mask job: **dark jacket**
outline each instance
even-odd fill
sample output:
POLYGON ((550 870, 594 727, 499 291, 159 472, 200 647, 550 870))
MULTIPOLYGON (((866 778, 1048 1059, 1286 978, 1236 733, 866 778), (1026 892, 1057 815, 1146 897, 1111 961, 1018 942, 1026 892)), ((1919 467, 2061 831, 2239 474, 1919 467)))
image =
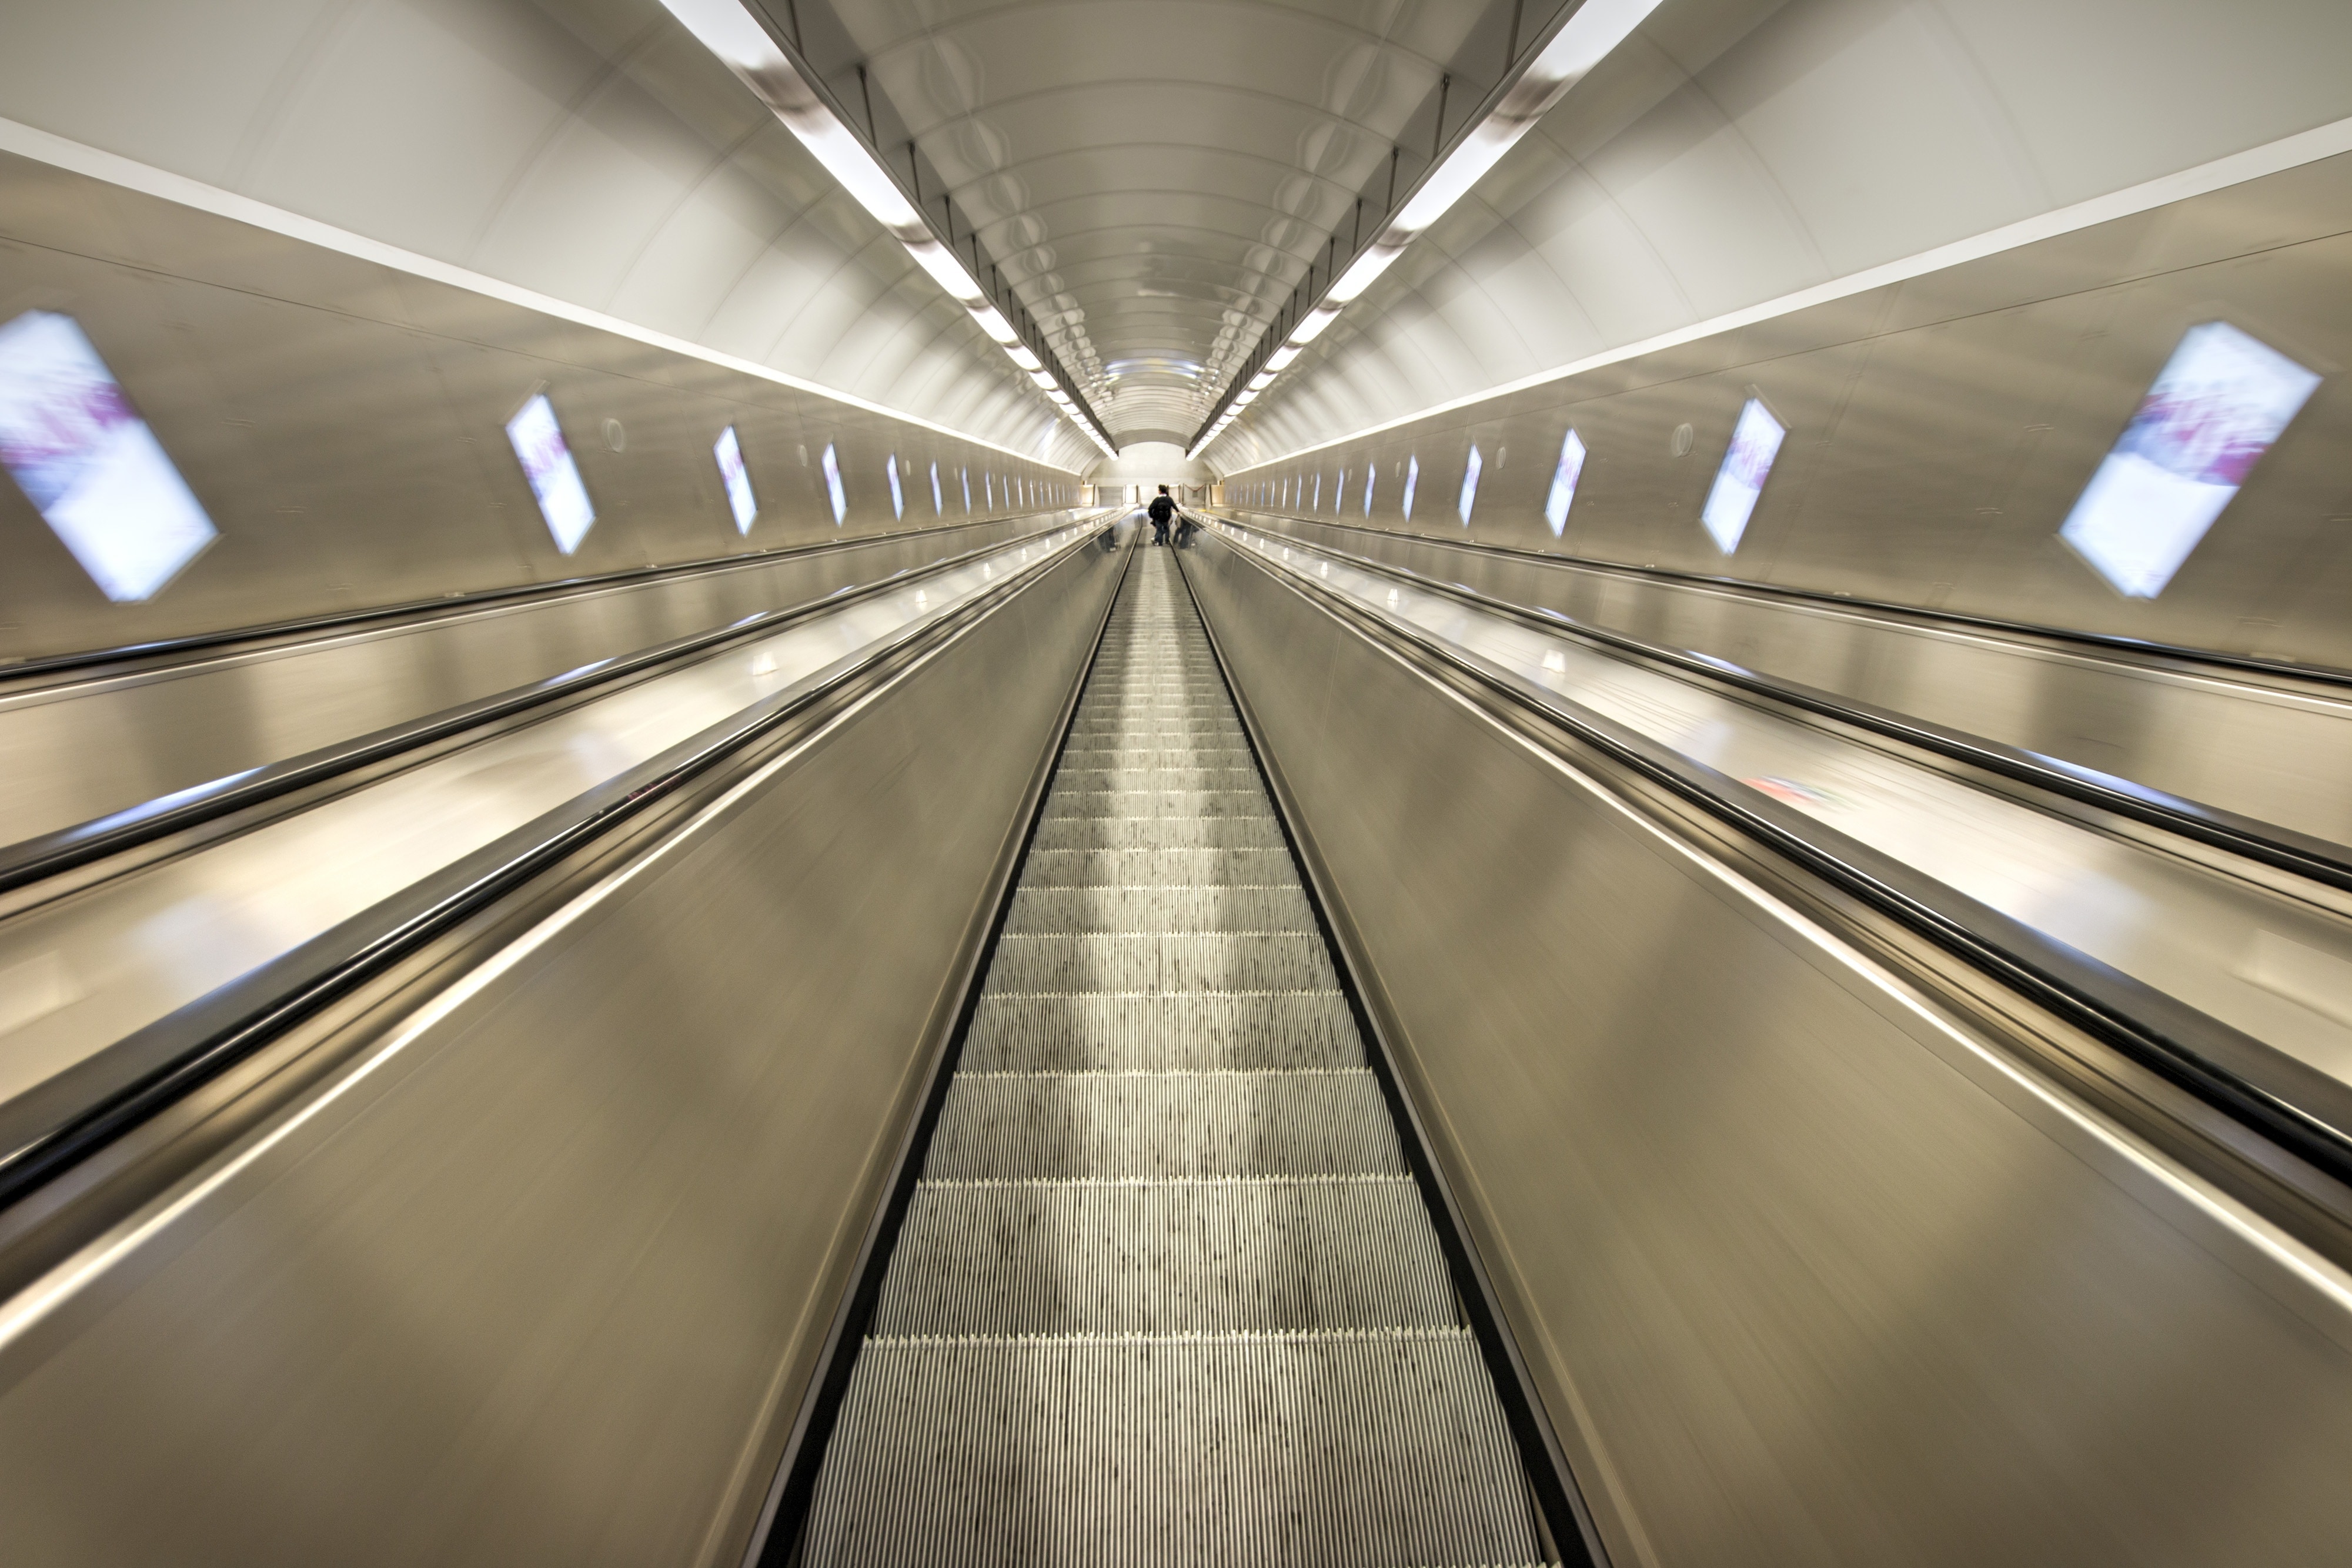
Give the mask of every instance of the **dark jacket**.
POLYGON ((1155 497, 1149 505, 1148 515, 1154 526, 1166 526, 1175 510, 1174 504, 1170 497, 1163 495, 1155 497))

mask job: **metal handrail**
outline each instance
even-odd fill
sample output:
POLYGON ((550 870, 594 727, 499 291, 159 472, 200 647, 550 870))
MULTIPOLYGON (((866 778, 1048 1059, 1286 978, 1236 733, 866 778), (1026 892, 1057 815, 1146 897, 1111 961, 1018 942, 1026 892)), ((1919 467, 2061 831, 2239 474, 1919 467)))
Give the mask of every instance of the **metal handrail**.
POLYGON ((1307 573, 1221 539, 1225 546, 1339 620, 1423 665, 1447 673, 1454 685, 1526 715, 1826 883, 2272 1142, 2336 1183, 2352 1186, 2352 1087, 1790 808, 1558 694, 1331 590, 1307 573))
POLYGON ((870 582, 845 587, 823 598, 742 618, 723 627, 681 637, 292 758, 0 848, 0 894, 376 765, 462 734, 707 654, 730 643, 771 634, 793 623, 1020 547, 1014 541, 970 550, 870 582))
POLYGON ((906 627, 772 695, 588 791, 236 981, 146 1026, 16 1100, 0 1118, 0 1210, 16 1204, 81 1160, 590 844, 608 835, 892 662, 911 660, 949 642, 1076 553, 1097 547, 1097 535, 1084 533, 950 612, 906 627))
MULTIPOLYGON (((1757 672, 1718 658, 1591 625, 1548 609, 1533 609, 1329 546, 1288 540, 1287 544, 1551 635, 1566 636, 1668 669, 1681 678, 1791 706, 1918 749, 2008 778, 2082 805, 2107 811, 2339 890, 2352 893, 2352 850, 2321 839, 1803 685, 1757 672)), ((1224 526, 1284 538, 1243 523, 1226 521, 1224 526)))

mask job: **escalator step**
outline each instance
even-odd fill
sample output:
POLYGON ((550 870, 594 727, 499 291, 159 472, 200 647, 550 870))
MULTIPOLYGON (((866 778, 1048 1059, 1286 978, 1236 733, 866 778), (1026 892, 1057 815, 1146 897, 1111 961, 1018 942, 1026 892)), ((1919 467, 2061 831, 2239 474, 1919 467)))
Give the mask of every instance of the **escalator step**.
POLYGON ((1045 819, 1139 817, 1242 817, 1271 819, 1272 812, 1265 796, 1254 779, 1244 789, 1184 789, 1100 790, 1057 790, 1046 807, 1045 819))
POLYGON ((1539 1557, 1518 1463, 1475 1342, 1459 1329, 1318 1335, 1029 1339, 873 1339, 861 1353, 815 1501, 805 1560, 812 1567, 842 1563, 1131 1565, 1207 1564, 1395 1565, 1529 1563, 1539 1557))
POLYGON ((1034 845, 1040 850, 1099 849, 1230 848, 1283 849, 1284 841, 1277 821, 1270 816, 1234 817, 1146 817, 1109 818, 1050 818, 1039 822, 1034 845))
POLYGON ((1023 888, 1162 885, 1296 885, 1297 874, 1286 847, 1223 848, 1202 846, 1151 849, 1053 849, 1038 845, 1025 862, 1021 883, 1023 888))
POLYGON ((915 1190, 872 1330, 877 1335, 1075 1334, 1328 1331, 1457 1325, 1453 1284, 1417 1188, 1408 1176, 1166 1183, 924 1183, 915 1190))
POLYGON ((1259 788, 1258 776, 1245 762, 1231 767, 1077 767, 1066 761, 1055 781, 1055 795, 1112 791, 1215 790, 1259 788))
POLYGON ((1369 1070, 1319 1070, 1279 1072, 1136 1073, 959 1073, 950 1085, 933 1137, 925 1175, 930 1179, 1192 1178, 1234 1176, 1399 1174, 1404 1169, 1390 1114, 1369 1070))
POLYGON ((964 1071, 1246 1071, 1362 1067, 1364 1055, 1344 998, 1333 991, 1244 994, 1134 995, 983 995, 976 1010, 961 1060, 964 1071))
POLYGON ((1008 933, 1048 932, 1315 931, 1314 917, 1302 890, 1295 886, 1122 886, 1079 888, 1024 888, 1014 898, 1005 928, 1008 933))
POLYGON ((1112 933, 1090 932, 1006 934, 1000 941, 987 983, 988 990, 1004 992, 1089 991, 1137 992, 1335 990, 1339 979, 1320 934, 1314 932, 1249 932, 1112 933))

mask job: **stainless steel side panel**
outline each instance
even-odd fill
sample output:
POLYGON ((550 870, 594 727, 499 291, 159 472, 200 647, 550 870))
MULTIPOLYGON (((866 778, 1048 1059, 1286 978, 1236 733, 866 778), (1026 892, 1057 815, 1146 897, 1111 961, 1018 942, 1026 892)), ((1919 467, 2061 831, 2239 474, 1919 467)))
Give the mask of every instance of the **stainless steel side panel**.
POLYGON ((1757 671, 2125 778, 2172 794, 2344 844, 2352 844, 2352 700, 2324 685, 2188 670, 2153 659, 2108 658, 1957 628, 1948 630, 1822 605, 1480 551, 1387 532, 1267 517, 1267 527, 1470 588, 1516 604, 1555 610, 1588 624, 1714 655, 1757 671))
POLYGON ((1212 540, 1186 565, 1360 961, 1372 1004, 1614 1561, 1622 1565, 2340 1563, 2352 1535, 2352 1300, 2344 1277, 1909 994, 1795 911, 1443 692, 1212 540))
POLYGON ((0 1562, 49 1564, 708 1564, 739 1557, 933 1055, 1019 821, 1122 560, 1088 549, 646 859, 596 887, 361 1056, 345 1077, 150 1212, 38 1316, 38 1292, 0 1307, 0 1562))

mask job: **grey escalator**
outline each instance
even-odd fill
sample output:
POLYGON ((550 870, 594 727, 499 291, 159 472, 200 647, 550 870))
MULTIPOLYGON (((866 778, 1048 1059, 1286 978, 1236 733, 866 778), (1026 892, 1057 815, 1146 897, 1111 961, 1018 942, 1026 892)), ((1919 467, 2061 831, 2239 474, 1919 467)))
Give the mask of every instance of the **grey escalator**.
POLYGON ((1018 883, 814 1486, 800 1560, 808 1563, 1506 1563, 1547 1557, 1526 1470, 1317 922, 1172 552, 1144 549, 1122 590, 1018 883))

